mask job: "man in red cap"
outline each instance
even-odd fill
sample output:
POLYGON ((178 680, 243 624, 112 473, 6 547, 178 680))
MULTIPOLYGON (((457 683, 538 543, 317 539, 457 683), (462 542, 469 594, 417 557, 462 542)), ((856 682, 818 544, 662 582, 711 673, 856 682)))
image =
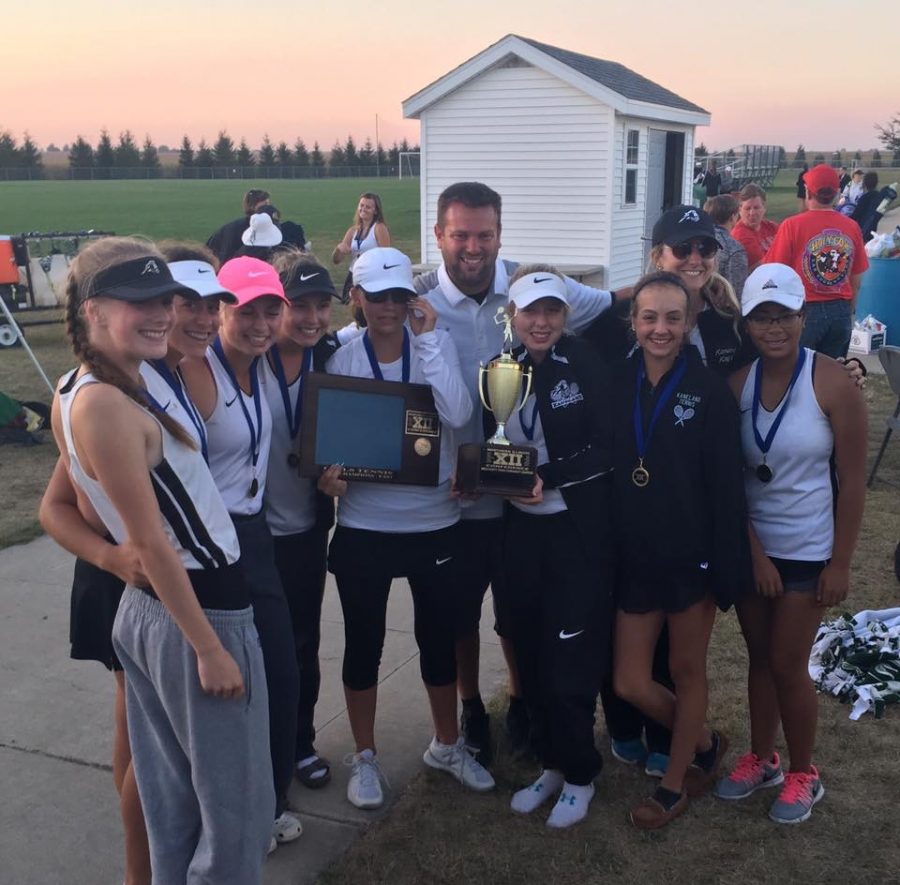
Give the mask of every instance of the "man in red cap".
POLYGON ((869 266, 858 224, 833 209, 833 203, 839 191, 838 171, 821 163, 804 174, 807 210, 782 222, 764 260, 768 263, 777 262, 793 267, 803 280, 806 295, 805 324, 800 344, 835 358, 843 358, 846 354, 851 335, 856 299, 862 275, 869 266))

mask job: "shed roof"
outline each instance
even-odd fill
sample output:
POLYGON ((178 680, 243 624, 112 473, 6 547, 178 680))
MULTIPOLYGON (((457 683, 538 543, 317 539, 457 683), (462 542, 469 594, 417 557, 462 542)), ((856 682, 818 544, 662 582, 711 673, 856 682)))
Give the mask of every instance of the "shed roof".
POLYGON ((509 34, 403 101, 403 112, 406 117, 416 118, 427 108, 487 70, 515 57, 546 71, 626 115, 698 125, 710 125, 710 115, 708 111, 618 63, 595 58, 513 34, 509 34))

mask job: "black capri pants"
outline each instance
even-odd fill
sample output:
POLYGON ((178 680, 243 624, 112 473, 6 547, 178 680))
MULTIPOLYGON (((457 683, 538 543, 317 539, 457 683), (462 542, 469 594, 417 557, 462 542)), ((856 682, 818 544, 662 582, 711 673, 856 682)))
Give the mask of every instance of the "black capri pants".
POLYGON ((345 687, 361 692, 376 685, 385 636, 387 603, 392 579, 405 576, 410 586, 414 609, 414 632, 420 655, 420 668, 423 681, 429 686, 440 687, 456 682, 455 643, 455 592, 460 566, 457 524, 437 531, 416 533, 388 533, 337 526, 329 550, 329 569, 335 576, 345 622, 345 646, 342 675, 345 687))

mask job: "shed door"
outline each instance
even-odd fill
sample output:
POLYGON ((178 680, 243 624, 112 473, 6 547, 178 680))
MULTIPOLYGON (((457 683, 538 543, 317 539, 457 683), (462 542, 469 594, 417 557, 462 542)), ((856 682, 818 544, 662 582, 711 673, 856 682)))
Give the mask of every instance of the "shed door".
POLYGON ((663 130, 650 129, 648 140, 648 159, 645 216, 645 234, 644 265, 650 248, 650 238, 653 226, 663 212, 665 188, 665 168, 667 133, 663 130))

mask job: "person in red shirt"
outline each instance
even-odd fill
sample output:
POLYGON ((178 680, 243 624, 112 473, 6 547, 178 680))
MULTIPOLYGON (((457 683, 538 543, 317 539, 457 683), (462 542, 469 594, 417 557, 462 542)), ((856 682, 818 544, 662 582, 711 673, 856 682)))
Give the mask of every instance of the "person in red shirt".
POLYGON ((765 219, 766 207, 766 191, 757 184, 749 183, 742 188, 738 195, 739 209, 739 219, 731 232, 732 237, 743 246, 747 254, 749 272, 753 271, 762 261, 774 238, 778 228, 778 223, 765 219))
POLYGON ((858 224, 833 209, 833 203, 838 193, 839 178, 836 169, 821 163, 804 174, 807 211, 783 220, 765 259, 767 263, 781 263, 793 267, 803 280, 806 296, 806 318, 800 344, 839 360, 846 355, 850 339, 857 295, 863 273, 868 269, 868 262, 858 224))

